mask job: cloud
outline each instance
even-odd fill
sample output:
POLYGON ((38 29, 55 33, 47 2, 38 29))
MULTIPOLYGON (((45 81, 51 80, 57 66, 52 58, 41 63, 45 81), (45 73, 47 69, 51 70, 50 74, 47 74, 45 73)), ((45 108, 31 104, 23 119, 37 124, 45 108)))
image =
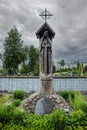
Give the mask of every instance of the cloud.
POLYGON ((53 15, 53 16, 48 22, 55 32, 56 33, 55 37, 53 41, 53 60, 58 61, 61 59, 65 59, 68 62, 76 61, 78 60, 83 61, 87 61, 87 0, 47 0, 49 1, 45 0, 41 1, 42 0, 17 0, 11 1, 13 0, 0 0, 0 52, 4 51, 3 50, 3 43, 8 31, 15 25, 18 29, 22 35, 22 38, 24 42, 24 44, 29 45, 33 44, 37 47, 39 46, 39 42, 36 37, 35 34, 37 30, 41 27, 44 22, 39 16, 39 15, 46 7, 53 15))

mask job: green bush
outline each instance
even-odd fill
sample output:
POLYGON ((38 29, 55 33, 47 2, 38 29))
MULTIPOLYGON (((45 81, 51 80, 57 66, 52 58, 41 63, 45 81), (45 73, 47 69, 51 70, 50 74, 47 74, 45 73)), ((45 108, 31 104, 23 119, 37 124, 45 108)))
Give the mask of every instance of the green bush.
POLYGON ((65 120, 66 116, 65 111, 61 110, 56 110, 51 114, 52 116, 52 123, 54 127, 54 130, 63 130, 65 126, 65 120))
POLYGON ((9 123, 12 119, 13 115, 13 112, 15 108, 13 105, 8 105, 10 106, 0 106, 0 122, 3 124, 9 123))
MULTIPOLYGON (((87 120, 86 113, 82 111, 81 110, 70 113, 69 115, 64 112, 66 111, 60 110, 56 110, 51 114, 46 114, 42 116, 38 114, 27 114, 23 111, 20 111, 22 110, 16 108, 14 109, 13 110, 12 106, 6 107, 8 106, 6 106, 2 107, 2 108, 4 111, 3 113, 3 111, 1 112, 0 110, 0 129, 3 130, 87 130, 87 120), (2 112, 2 116, 1 114, 2 112)), ((0 109, 1 110, 1 108, 0 109)))
POLYGON ((22 124, 24 119, 25 119, 25 115, 26 115, 25 111, 20 110, 22 109, 17 109, 14 105, 10 105, 8 106, 0 106, 0 123, 4 124, 2 125, 6 125, 6 124, 14 122, 14 124, 20 124, 21 125, 22 124))
POLYGON ((17 125, 12 122, 12 123, 5 125, 2 130, 30 130, 28 129, 27 129, 24 127, 20 125, 17 125))
POLYGON ((87 113, 87 102, 83 102, 81 105, 81 110, 82 110, 87 113))
POLYGON ((10 96, 7 94, 3 94, 0 98, 0 103, 1 105, 7 102, 9 102, 10 96))
POLYGON ((73 91, 63 91, 59 93, 61 94, 60 95, 66 100, 70 99, 69 98, 69 95, 73 101, 75 97, 75 92, 73 91))
POLYGON ((20 109, 16 109, 13 111, 13 115, 12 119, 15 124, 18 124, 23 125, 23 120, 25 119, 26 113, 23 111, 18 110, 20 109))
POLYGON ((13 105, 17 107, 18 106, 20 105, 21 101, 20 99, 14 99, 12 103, 13 105))
POLYGON ((82 92, 72 91, 64 91, 59 94, 64 98, 64 99, 68 101, 74 110, 82 110, 87 113, 87 102, 84 97, 81 93, 82 92))
POLYGON ((2 124, 0 121, 0 129, 1 129, 3 125, 2 124))
POLYGON ((73 126, 65 126, 64 130, 73 130, 72 127, 73 126))
POLYGON ((28 116, 27 114, 25 121, 24 119, 24 123, 27 129, 28 127, 29 129, 30 130, 54 130, 53 124, 52 121, 52 116, 47 114, 42 116, 38 114, 33 115, 35 114, 29 114, 28 116))
POLYGON ((86 112, 87 112, 87 103, 83 95, 79 92, 74 92, 74 100, 71 100, 73 99, 69 96, 68 100, 75 111, 76 110, 82 110, 86 112))
POLYGON ((23 100, 25 95, 25 92, 20 90, 15 90, 13 93, 13 99, 18 99, 23 100))
MULTIPOLYGON (((67 116, 67 118, 66 118, 66 127, 65 128, 67 128, 68 126, 70 127, 71 126, 71 128, 70 129, 72 130, 85 130, 85 126, 87 126, 87 122, 86 121, 87 120, 86 114, 82 110, 79 110, 79 111, 75 111, 71 113, 70 115, 67 116), (85 121, 85 123, 84 122, 85 121), (72 128, 72 129, 71 129, 72 128)), ((66 130, 66 129, 65 130, 66 130)))

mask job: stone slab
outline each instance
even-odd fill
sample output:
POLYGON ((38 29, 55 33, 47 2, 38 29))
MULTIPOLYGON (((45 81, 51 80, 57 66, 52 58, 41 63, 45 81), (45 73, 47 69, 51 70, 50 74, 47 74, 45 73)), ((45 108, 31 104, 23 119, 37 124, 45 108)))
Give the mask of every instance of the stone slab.
POLYGON ((52 113, 53 109, 53 102, 48 98, 44 96, 44 97, 41 98, 37 101, 35 109, 35 114, 42 114, 40 115, 48 114, 52 113))

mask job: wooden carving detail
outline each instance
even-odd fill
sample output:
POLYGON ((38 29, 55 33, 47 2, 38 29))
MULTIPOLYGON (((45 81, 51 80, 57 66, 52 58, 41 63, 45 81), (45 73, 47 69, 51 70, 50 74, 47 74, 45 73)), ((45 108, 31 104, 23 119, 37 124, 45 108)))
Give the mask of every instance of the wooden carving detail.
POLYGON ((51 66, 52 60, 52 52, 51 41, 48 36, 48 34, 49 36, 48 31, 45 31, 42 38, 41 37, 40 43, 41 41, 40 50, 40 56, 41 68, 41 72, 45 74, 46 75, 53 73, 52 72, 51 66))

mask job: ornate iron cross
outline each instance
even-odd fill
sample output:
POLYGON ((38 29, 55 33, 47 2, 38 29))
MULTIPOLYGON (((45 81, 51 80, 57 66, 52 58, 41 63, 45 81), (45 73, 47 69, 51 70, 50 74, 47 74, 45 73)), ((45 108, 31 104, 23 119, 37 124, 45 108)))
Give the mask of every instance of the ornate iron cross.
POLYGON ((45 7, 45 11, 44 11, 38 16, 41 16, 45 21, 46 23, 47 19, 48 19, 52 16, 54 16, 48 11, 47 10, 45 7))

